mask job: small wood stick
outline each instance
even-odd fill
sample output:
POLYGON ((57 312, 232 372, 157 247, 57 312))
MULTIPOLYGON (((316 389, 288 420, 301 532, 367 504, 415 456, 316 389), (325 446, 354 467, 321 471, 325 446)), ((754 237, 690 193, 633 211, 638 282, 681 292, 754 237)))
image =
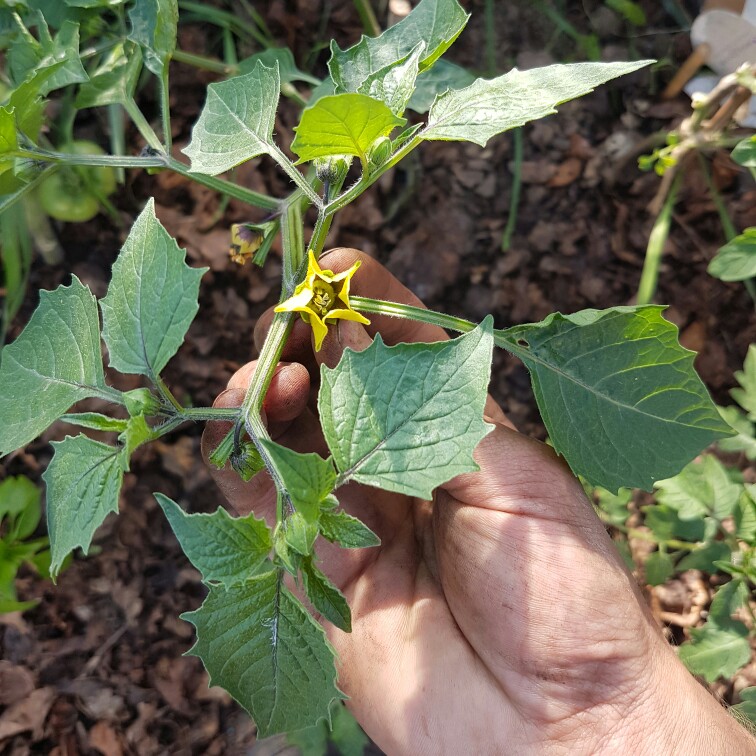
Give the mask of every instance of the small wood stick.
POLYGON ((707 61, 710 51, 710 46, 706 43, 704 43, 694 49, 692 53, 678 70, 661 95, 661 99, 670 99, 678 95, 685 85, 707 61))

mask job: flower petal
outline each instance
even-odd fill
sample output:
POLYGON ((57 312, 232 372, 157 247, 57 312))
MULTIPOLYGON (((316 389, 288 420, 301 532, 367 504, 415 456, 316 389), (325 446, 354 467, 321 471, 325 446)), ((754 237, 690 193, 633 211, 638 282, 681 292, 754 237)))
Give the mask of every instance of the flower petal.
POLYGON ((300 291, 300 285, 294 295, 274 308, 274 312, 292 312, 306 310, 313 297, 313 292, 310 288, 302 287, 300 291))
POLYGON ((320 318, 317 314, 310 312, 309 322, 312 328, 315 341, 315 350, 316 352, 320 350, 323 341, 328 331, 328 327, 320 318))
POLYGON ((324 318, 325 321, 338 319, 342 319, 361 323, 369 326, 370 321, 360 313, 351 309, 335 309, 328 312, 324 318))

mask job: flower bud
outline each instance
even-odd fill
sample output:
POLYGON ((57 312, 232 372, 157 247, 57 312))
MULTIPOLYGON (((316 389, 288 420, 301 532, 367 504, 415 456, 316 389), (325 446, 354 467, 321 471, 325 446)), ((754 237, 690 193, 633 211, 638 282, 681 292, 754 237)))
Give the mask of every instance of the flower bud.
POLYGON ((335 155, 321 158, 316 158, 314 162, 317 178, 325 184, 326 182, 332 185, 337 184, 345 179, 351 163, 352 157, 345 155, 335 155))
POLYGON ((371 146, 368 153, 368 160, 371 168, 376 168, 382 165, 389 157, 392 151, 392 143, 390 139, 384 136, 377 139, 371 146))
POLYGON ((158 413, 161 406, 160 402, 156 396, 147 388, 139 388, 124 393, 123 397, 127 411, 132 418, 142 414, 150 416, 158 413))

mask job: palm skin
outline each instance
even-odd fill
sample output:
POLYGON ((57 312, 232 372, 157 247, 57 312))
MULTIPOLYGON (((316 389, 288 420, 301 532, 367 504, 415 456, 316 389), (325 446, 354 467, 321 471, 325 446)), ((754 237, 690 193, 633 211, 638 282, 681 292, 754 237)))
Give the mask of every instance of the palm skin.
MULTIPOLYGON (((496 426, 474 452, 480 471, 459 476, 438 489, 432 503, 353 484, 336 491, 342 507, 372 528, 382 540, 378 548, 348 551, 319 540, 316 548, 322 569, 346 596, 352 611, 352 633, 345 633, 324 621, 325 631, 338 654, 339 685, 350 698, 349 707, 365 730, 387 754, 602 753, 674 753, 685 736, 677 727, 690 714, 710 717, 708 729, 730 754, 753 745, 682 668, 662 638, 637 589, 578 482, 549 448, 516 432, 491 399, 485 417, 496 426), (682 689, 685 707, 674 707, 682 689)), ((311 389, 319 363, 336 364, 344 348, 364 349, 378 330, 387 342, 440 340, 447 335, 436 327, 375 316, 369 329, 348 321, 330 329, 321 351, 313 356, 305 324, 297 324, 266 399, 265 410, 272 438, 296 450, 327 452, 314 411, 311 389)), ((339 273, 359 258, 364 264, 353 284, 353 293, 421 306, 418 300, 379 264, 355 250, 334 250, 321 259, 321 266, 339 273)), ((243 515, 251 510, 273 522, 275 499, 271 479, 263 473, 245 485, 229 469, 213 473, 233 508, 243 515)), ((216 406, 239 406, 254 366, 252 362, 235 374, 216 406)), ((218 423, 209 425, 202 443, 206 454, 219 442, 229 426, 218 423)), ((270 317, 262 319, 255 337, 262 337, 270 317)), ((693 737, 692 746, 704 747, 707 741, 693 737)))

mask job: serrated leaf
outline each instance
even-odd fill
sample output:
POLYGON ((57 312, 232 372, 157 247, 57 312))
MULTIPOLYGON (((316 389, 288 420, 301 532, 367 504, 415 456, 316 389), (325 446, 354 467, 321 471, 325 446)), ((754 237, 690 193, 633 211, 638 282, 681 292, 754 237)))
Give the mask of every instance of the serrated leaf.
POLYGON ((684 556, 677 564, 676 569, 679 572, 693 569, 700 570, 709 574, 714 574, 717 570, 715 563, 719 561, 726 561, 730 559, 731 551, 725 542, 715 541, 705 544, 684 556))
POLYGON ((738 434, 718 441, 718 449, 729 452, 743 452, 750 461, 756 460, 756 441, 753 422, 735 406, 718 407, 721 416, 730 427, 738 434))
POLYGON ((193 269, 186 264, 184 253, 155 217, 154 200, 150 199, 134 224, 114 265, 107 295, 100 302, 103 315, 103 337, 108 347, 111 366, 123 373, 139 373, 155 378, 182 344, 187 330, 197 312, 199 283, 206 269, 193 269))
POLYGON ((733 477, 733 473, 711 454, 707 454, 699 461, 693 461, 674 477, 655 483, 657 503, 668 505, 678 511, 682 519, 692 519, 710 514, 721 520, 731 515, 742 490, 742 486, 733 477))
POLYGON ((752 136, 738 143, 733 150, 731 156, 734 162, 746 167, 756 168, 756 136, 752 136))
POLYGON ((259 62, 269 68, 274 68, 277 64, 281 84, 297 81, 302 81, 316 86, 322 83, 320 79, 300 70, 297 66, 292 51, 288 48, 271 47, 252 55, 239 62, 238 67, 239 74, 246 74, 251 72, 259 62))
POLYGON ((675 570, 674 564, 670 556, 666 552, 660 551, 655 551, 648 556, 644 564, 646 583, 652 586, 657 586, 663 584, 672 575, 675 570))
POLYGON ((160 493, 154 493, 155 497, 163 510, 186 556, 201 573, 205 582, 218 583, 228 587, 242 583, 264 567, 273 546, 270 531, 264 521, 256 518, 251 514, 246 517, 231 517, 222 507, 211 514, 187 514, 170 498, 160 493))
POLYGON ((64 20, 54 39, 50 37, 44 18, 39 14, 39 42, 27 31, 13 43, 8 51, 8 63, 13 81, 19 85, 50 68, 50 75, 37 80, 39 93, 45 95, 54 90, 76 83, 86 82, 88 77, 81 63, 79 52, 79 24, 69 20, 64 20))
POLYGON ((302 561, 301 569, 305 590, 309 599, 317 612, 334 625, 345 632, 351 632, 351 614, 349 606, 344 596, 334 584, 314 565, 312 557, 308 557, 302 561))
POLYGON ((206 103, 192 131, 192 141, 183 151, 191 159, 191 170, 200 173, 215 175, 228 170, 253 157, 269 152, 273 143, 273 131, 280 87, 278 68, 268 68, 258 61, 252 73, 209 85, 206 103))
POLYGON ((336 479, 336 472, 331 458, 325 459, 314 453, 299 453, 268 440, 260 439, 259 443, 263 446, 272 461, 276 471, 283 483, 294 507, 298 511, 310 522, 314 522, 318 519, 320 502, 333 490, 336 479))
POLYGON ((750 344, 744 363, 743 370, 735 372, 734 376, 740 385, 740 388, 732 389, 730 393, 742 408, 748 412, 749 419, 756 422, 756 344, 750 344))
POLYGON ((331 45, 331 57, 328 66, 338 92, 357 92, 364 81, 381 69, 395 65, 407 57, 420 43, 424 43, 424 51, 420 63, 420 71, 429 68, 451 45, 466 25, 469 16, 456 0, 422 0, 414 10, 401 21, 388 29, 376 38, 362 37, 360 42, 345 51, 341 50, 334 41, 331 45))
POLYGON ((615 494, 600 487, 596 487, 593 491, 597 498, 600 515, 605 522, 615 526, 624 526, 630 514, 628 507, 632 499, 633 493, 631 489, 621 489, 615 494))
POLYGON ((199 610, 181 616, 196 626, 198 639, 189 653, 201 658, 210 676, 210 685, 221 685, 248 711, 256 722, 260 738, 309 726, 321 719, 329 720, 329 708, 332 701, 343 696, 336 686, 334 653, 321 628, 283 584, 280 573, 274 570, 252 578, 231 588, 211 587, 209 595, 199 610))
POLYGON ((149 70, 161 77, 164 68, 169 62, 176 46, 176 38, 178 19, 178 0, 135 0, 128 13, 131 24, 131 29, 128 38, 141 46, 144 50, 144 61, 149 70))
POLYGON ((142 54, 139 46, 133 43, 126 42, 115 47, 107 56, 103 62, 93 73, 88 81, 80 86, 75 103, 76 109, 83 109, 125 102, 133 96, 142 68, 142 54))
POLYGON ((410 109, 418 113, 427 113, 437 96, 441 95, 450 90, 461 89, 470 85, 474 82, 476 77, 468 70, 454 63, 444 60, 439 60, 430 68, 420 74, 416 79, 414 91, 407 106, 410 109))
POLYGON ((387 105, 366 95, 349 93, 322 97, 313 105, 304 110, 300 123, 295 129, 296 135, 290 149, 299 157, 301 162, 332 155, 351 155, 359 157, 364 163, 371 145, 382 136, 386 136, 396 127, 401 126, 407 121, 393 114, 387 105))
POLYGON ((493 428, 482 420, 490 371, 492 344, 490 316, 472 332, 448 342, 403 344, 388 348, 379 337, 363 352, 346 351, 335 369, 322 367, 318 406, 325 437, 343 481, 351 480, 429 500, 435 488, 459 474, 479 469, 472 456, 477 443, 493 428))
POLYGON ((613 492, 624 486, 649 490, 657 480, 673 476, 701 450, 715 440, 733 434, 721 417, 693 367, 694 353, 678 345, 676 327, 661 317, 661 307, 619 307, 601 311, 587 310, 567 316, 555 312, 540 323, 519 326, 496 332, 497 343, 522 358, 530 372, 537 403, 555 449, 563 455, 575 473, 613 492))
POLYGON ((679 648, 678 656, 692 674, 701 676, 708 682, 713 682, 720 677, 728 678, 735 674, 741 667, 749 661, 751 654, 747 628, 742 622, 723 628, 707 624, 702 628, 694 628, 690 630, 692 640, 679 648))
POLYGON ((401 116, 406 108, 415 88, 415 82, 418 75, 420 60, 424 50, 424 43, 421 42, 406 56, 395 64, 383 68, 369 75, 358 87, 357 92, 371 97, 384 103, 396 116, 401 116))
POLYGON ((128 427, 128 420, 124 419, 114 418, 95 412, 86 412, 82 413, 72 413, 63 415, 60 419, 65 422, 85 428, 95 430, 106 432, 123 432, 128 427))
POLYGON ((381 541, 375 533, 357 518, 353 517, 342 511, 333 512, 329 511, 323 511, 320 516, 319 525, 320 534, 329 541, 336 543, 343 548, 364 548, 380 545, 381 541))
POLYGON ((94 533, 109 513, 118 511, 119 495, 127 459, 124 450, 95 441, 83 435, 67 437, 61 442, 52 442, 55 452, 52 460, 42 477, 47 485, 47 518, 51 555, 51 575, 58 574, 65 557, 79 546, 87 553, 94 533))
POLYGON ((724 281, 743 281, 756 276, 756 228, 746 228, 742 234, 736 237, 719 249, 717 253, 708 266, 707 270, 710 275, 724 281))
POLYGON ((740 691, 739 695, 741 702, 731 707, 730 711, 736 711, 747 718, 754 725, 756 725, 756 686, 753 686, 740 691))
POLYGON ((100 349, 99 323, 95 299, 89 289, 73 275, 70 287, 61 286, 53 292, 41 291, 39 305, 25 328, 15 342, 2 348, 0 368, 0 418, 0 456, 27 444, 78 401, 93 396, 107 396, 100 349))
POLYGON ((426 140, 470 141, 483 146, 495 135, 556 112, 556 105, 589 93, 597 86, 617 77, 630 73, 653 62, 648 60, 636 62, 559 64, 523 71, 515 69, 504 75, 490 80, 478 79, 468 87, 448 92, 438 98, 430 109, 427 126, 420 134, 426 140))

